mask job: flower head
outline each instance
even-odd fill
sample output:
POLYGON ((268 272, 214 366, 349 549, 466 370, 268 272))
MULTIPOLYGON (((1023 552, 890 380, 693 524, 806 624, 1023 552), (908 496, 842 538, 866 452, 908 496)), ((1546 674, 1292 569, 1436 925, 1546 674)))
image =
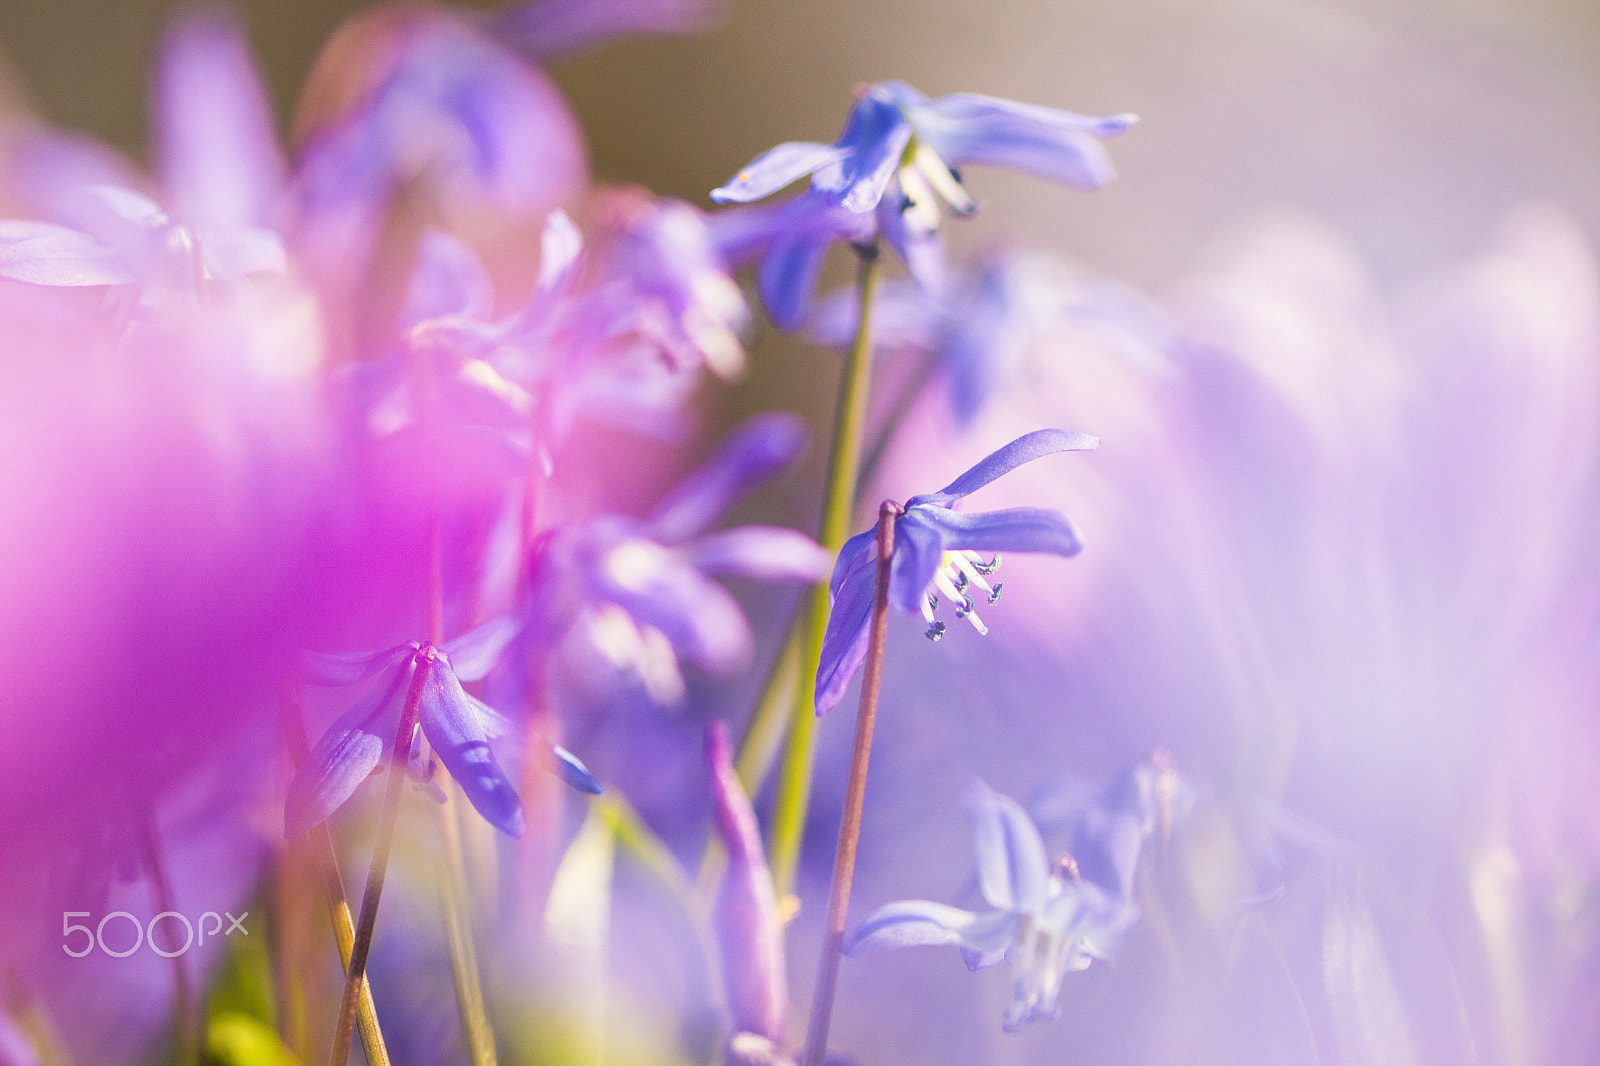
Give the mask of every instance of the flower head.
MULTIPOLYGON (((374 681, 367 696, 335 721, 309 754, 291 782, 286 804, 286 835, 292 837, 328 817, 391 752, 409 689, 420 684, 416 712, 420 733, 414 733, 407 764, 414 777, 425 783, 431 781, 434 763, 421 746, 424 738, 480 814, 498 829, 520 837, 524 823, 522 805, 510 781, 491 752, 487 739, 511 732, 511 722, 463 689, 461 681, 479 681, 494 667, 519 628, 510 619, 496 619, 442 645, 416 641, 371 653, 305 655, 305 681, 322 686, 348 686, 374 681)), ((564 749, 550 745, 555 772, 574 788, 594 795, 602 791, 582 763, 564 749)))
POLYGON ((886 82, 861 89, 843 132, 832 145, 791 141, 763 153, 710 195, 718 203, 749 203, 763 199, 802 177, 811 176, 810 189, 801 197, 742 226, 738 247, 765 250, 761 279, 762 294, 778 326, 795 329, 804 320, 824 252, 833 239, 867 243, 881 236, 899 254, 921 284, 938 283, 940 255, 934 237, 944 208, 968 216, 979 207, 962 184, 959 167, 971 163, 1009 167, 1083 188, 1097 188, 1109 182, 1114 172, 1099 139, 1121 132, 1136 120, 1130 115, 1095 118, 973 94, 957 94, 931 100, 902 82, 886 82))
POLYGON ((1106 959, 1119 936, 1139 915, 1133 905, 1110 896, 1094 883, 1078 877, 1070 858, 1051 864, 1041 834, 1018 804, 979 782, 967 791, 964 802, 974 836, 980 890, 993 910, 983 914, 924 900, 897 901, 878 909, 850 934, 844 953, 855 956, 884 948, 924 945, 960 946, 966 965, 975 970, 1007 959, 1013 973, 1013 1000, 1004 1020, 1008 1032, 1055 1015, 1063 975, 1087 968, 1094 959, 1106 959))
MULTIPOLYGON (((928 622, 930 639, 940 640, 946 627, 936 616, 941 595, 953 604, 957 619, 965 619, 982 634, 988 631, 977 614, 972 591, 981 591, 992 605, 1000 597, 1001 584, 989 582, 1003 551, 1046 552, 1069 557, 1081 550, 1081 540, 1069 519, 1058 511, 1036 508, 1014 508, 979 514, 959 513, 952 508, 961 499, 1020 465, 1052 453, 1096 448, 1098 438, 1061 429, 1045 429, 1026 434, 988 456, 940 491, 911 497, 895 522, 894 555, 891 566, 889 602, 904 612, 920 611, 928 622), (996 553, 985 563, 982 552, 996 553)), ((816 710, 821 715, 838 703, 865 655, 875 580, 875 531, 869 530, 848 540, 837 558, 830 583, 833 604, 820 656, 816 688, 816 710)))
POLYGON ((691 475, 643 521, 610 514, 553 533, 543 555, 534 610, 545 630, 564 630, 584 618, 601 621, 589 631, 607 642, 600 650, 619 667, 637 670, 657 698, 682 694, 676 663, 683 658, 716 675, 741 669, 751 654, 754 639, 738 602, 711 577, 731 575, 770 581, 815 581, 830 565, 825 550, 796 530, 767 526, 747 526, 710 533, 705 530, 738 498, 788 465, 806 443, 801 421, 788 414, 769 414, 746 421, 705 465, 691 475))

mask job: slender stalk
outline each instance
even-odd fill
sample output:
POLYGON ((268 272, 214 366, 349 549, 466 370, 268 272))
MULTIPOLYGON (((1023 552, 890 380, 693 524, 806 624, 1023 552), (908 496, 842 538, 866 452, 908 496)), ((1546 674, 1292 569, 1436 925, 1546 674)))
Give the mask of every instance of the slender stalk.
POLYGON ((878 555, 872 617, 844 805, 832 875, 822 950, 808 1024, 803 1066, 823 1066, 855 868, 867 775, 879 697, 888 615, 888 595, 894 539, 894 521, 903 511, 898 504, 885 500, 880 509, 876 538, 878 555))
POLYGON ((417 708, 423 686, 433 665, 433 647, 425 645, 413 659, 413 674, 400 718, 390 760, 377 834, 359 916, 354 932, 343 994, 330 1057, 330 1066, 346 1066, 356 1011, 364 978, 390 853, 413 732, 417 721, 417 708))
MULTIPOLYGON (((174 1060, 177 1066, 197 1066, 199 1059, 199 1034, 184 956, 180 950, 173 958, 173 998, 174 1060)), ((150 873, 153 899, 158 914, 177 911, 158 841, 153 810, 147 805, 142 813, 140 826, 141 840, 150 873)))
MULTIPOLYGON (((442 909, 461 1026, 473 1066, 495 1066, 497 1059, 493 1033, 487 1013, 473 938, 460 827, 456 809, 460 802, 459 786, 441 769, 446 801, 438 806, 444 850, 438 873, 442 909)), ((444 638, 443 582, 442 570, 443 552, 440 522, 435 518, 432 533, 428 596, 428 623, 431 642, 442 643, 444 638)))
MULTIPOLYGON (((355 931, 343 884, 336 850, 326 822, 321 822, 310 829, 310 844, 321 881, 343 970, 348 971, 352 954, 355 931)), ((389 1066, 390 1061, 367 975, 362 971, 357 991, 356 1024, 369 1066, 389 1066)), ((308 755, 308 739, 305 733, 297 693, 292 684, 285 682, 280 690, 284 734, 293 765, 297 768, 308 755)))
MULTIPOLYGON (((829 593, 825 583, 812 590, 806 610, 799 624, 804 646, 776 797, 768 850, 778 893, 782 897, 792 891, 809 801, 817 721, 814 713, 815 675, 829 612, 829 593)), ((872 362, 871 324, 880 276, 880 255, 877 244, 859 247, 858 290, 859 304, 856 334, 844 362, 829 459, 819 536, 822 547, 837 554, 849 534, 862 441, 872 362)))
POLYGON ((439 889, 445 917, 445 927, 460 1019, 471 1062, 476 1066, 494 1066, 497 1060, 494 1038, 483 996, 468 907, 464 857, 456 808, 460 801, 459 786, 446 775, 444 786, 447 799, 439 807, 444 849, 438 871, 439 889))

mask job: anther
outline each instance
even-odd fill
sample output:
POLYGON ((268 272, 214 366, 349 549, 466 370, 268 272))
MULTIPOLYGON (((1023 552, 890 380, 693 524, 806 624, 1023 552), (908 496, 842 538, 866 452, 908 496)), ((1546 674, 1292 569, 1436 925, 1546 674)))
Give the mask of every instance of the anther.
POLYGON ((941 621, 933 621, 924 635, 931 641, 938 642, 943 636, 947 626, 941 621))
POLYGON ((999 601, 1004 586, 1004 582, 997 582, 993 588, 988 598, 988 604, 993 605, 999 601))

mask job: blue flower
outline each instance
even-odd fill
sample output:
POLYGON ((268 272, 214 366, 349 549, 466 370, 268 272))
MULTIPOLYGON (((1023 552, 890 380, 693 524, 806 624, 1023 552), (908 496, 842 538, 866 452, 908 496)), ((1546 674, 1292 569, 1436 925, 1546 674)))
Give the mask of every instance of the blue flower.
POLYGON ((1013 999, 1003 1022, 1008 1032, 1057 1014, 1060 985, 1065 974, 1087 968, 1095 959, 1107 959, 1120 936, 1139 916, 1134 906, 1111 896, 1094 883, 1079 878, 1070 859, 1050 864, 1041 834, 1018 804, 979 782, 969 789, 963 801, 973 830, 980 890, 993 910, 983 914, 924 900, 897 901, 879 908, 853 931, 845 944, 846 955, 857 956, 885 948, 925 945, 958 945, 969 968, 976 970, 1007 959, 1013 975, 1013 999))
POLYGON ((746 665, 754 645, 749 626, 736 600, 712 576, 724 574, 764 580, 816 581, 829 568, 829 554, 808 537, 792 529, 759 525, 705 532, 734 501, 790 464, 807 442, 802 422, 790 414, 768 414, 746 421, 702 468, 691 475, 643 521, 609 514, 552 533, 541 555, 533 605, 535 627, 555 639, 579 625, 601 660, 639 676, 655 702, 672 702, 683 693, 678 660, 686 660, 714 674, 730 674, 746 665))
MULTIPOLYGON (((939 492, 911 497, 896 521, 888 602, 906 613, 920 610, 927 622, 929 639, 939 640, 946 628, 935 616, 941 595, 954 605, 956 617, 968 620, 981 634, 988 631, 976 613, 970 589, 983 592, 991 604, 998 600, 1002 585, 988 583, 1003 551, 1046 552, 1069 557, 1081 550, 1081 540, 1069 519, 1058 511, 1036 508, 1013 508, 979 514, 958 513, 952 507, 964 497, 1019 466, 1050 453, 1095 449, 1098 438, 1058 428, 1029 432, 985 458, 939 492), (996 553, 988 563, 983 562, 980 552, 996 553)), ((836 561, 830 583, 833 604, 818 666, 815 706, 820 715, 838 704, 865 655, 875 582, 875 531, 869 530, 847 540, 836 561)))
POLYGON ((836 143, 787 142, 759 156, 710 196, 717 203, 749 203, 765 198, 804 176, 812 177, 808 192, 781 209, 761 215, 745 229, 740 246, 746 250, 767 249, 761 277, 762 295, 780 328, 796 328, 804 319, 824 250, 836 239, 866 243, 880 236, 901 256, 921 284, 937 283, 939 254, 935 236, 944 205, 959 215, 973 214, 978 205, 962 185, 959 168, 969 163, 1008 167, 1089 190, 1105 185, 1115 173, 1098 139, 1119 133, 1136 121, 1132 114, 1097 118, 973 94, 957 94, 931 100, 902 82, 884 82, 863 89, 836 143))
MULTIPOLYGON (((479 681, 494 667, 520 627, 505 618, 490 621, 443 645, 413 642, 370 653, 305 655, 303 665, 306 682, 326 686, 349 686, 375 681, 366 697, 338 718, 313 748, 291 782, 286 805, 286 836, 294 837, 324 819, 344 803, 367 776, 382 765, 391 750, 415 671, 424 671, 416 710, 418 725, 408 757, 411 774, 424 783, 432 781, 433 762, 421 746, 424 738, 480 814, 499 830, 520 837, 524 827, 523 808, 513 786, 490 750, 488 738, 511 732, 511 722, 463 689, 461 681, 479 681)), ((595 795, 602 790, 579 760, 564 749, 550 745, 555 772, 573 788, 595 795)))

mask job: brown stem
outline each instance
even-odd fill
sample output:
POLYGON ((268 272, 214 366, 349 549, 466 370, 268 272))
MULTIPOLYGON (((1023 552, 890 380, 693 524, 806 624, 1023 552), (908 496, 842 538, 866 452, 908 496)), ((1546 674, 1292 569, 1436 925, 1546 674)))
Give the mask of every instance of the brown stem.
POLYGON ((354 936, 330 1060, 330 1066, 346 1066, 360 989, 363 981, 389 858, 420 696, 433 662, 434 648, 425 644, 413 659, 413 674, 398 726, 386 779, 383 804, 369 872, 354 936))
MULTIPOLYGON (((336 850, 326 821, 311 827, 310 844, 323 887, 343 971, 348 970, 352 953, 355 930, 344 889, 336 850)), ((389 1066, 390 1061, 379 1023, 369 981, 364 972, 359 977, 356 1023, 369 1066, 389 1066)), ((292 682, 284 682, 280 690, 284 734, 292 764, 297 769, 308 755, 308 739, 305 732, 297 691, 292 682)))
POLYGON ((886 500, 880 507, 876 540, 878 556, 872 616, 845 799, 832 875, 823 947, 809 1016, 803 1066, 822 1066, 825 1056, 858 847, 866 782, 880 690, 888 614, 888 596, 896 517, 903 513, 899 504, 886 500))

